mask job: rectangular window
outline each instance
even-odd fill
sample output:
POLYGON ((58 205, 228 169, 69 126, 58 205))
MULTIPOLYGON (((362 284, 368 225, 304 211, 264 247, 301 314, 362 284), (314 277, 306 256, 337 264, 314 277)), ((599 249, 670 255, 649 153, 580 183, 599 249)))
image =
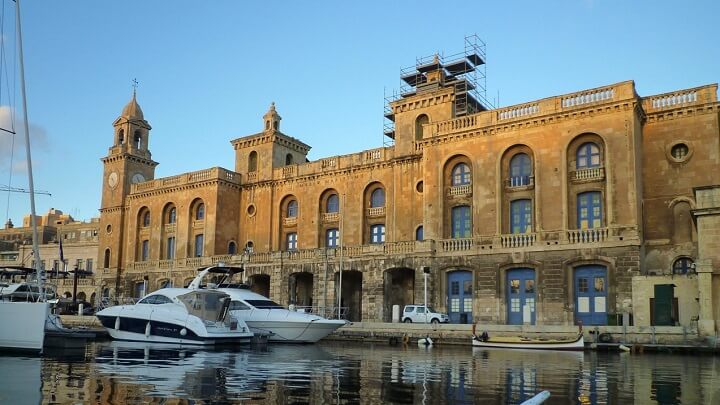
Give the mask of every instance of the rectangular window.
POLYGON ((594 286, 595 292, 604 292, 605 290, 605 281, 604 277, 595 277, 594 280, 594 286))
POLYGON ((531 294, 535 292, 535 281, 533 280, 525 280, 525 292, 527 293, 531 293, 531 294))
POLYGON ((60 264, 59 260, 54 260, 53 263, 53 268, 51 268, 55 271, 57 271, 61 270, 60 265, 60 264))
POLYGON ((204 235, 202 234, 197 234, 199 235, 195 235, 195 240, 194 253, 195 257, 202 257, 203 255, 204 239, 204 235))
POLYGON ((602 208, 601 193, 594 191, 578 194, 577 199, 577 225, 578 229, 585 229, 598 228, 602 226, 602 208))
POLYGON ((520 280, 518 279, 512 279, 510 283, 510 290, 511 294, 517 294, 519 293, 520 285, 520 280))
POLYGON ((141 252, 141 261, 147 261, 149 258, 149 240, 144 240, 142 241, 141 252))
POLYGON ((374 244, 380 244, 385 242, 385 225, 383 224, 376 224, 378 225, 373 225, 371 228, 371 243, 374 244))
POLYGON ((588 279, 586 278, 579 278, 578 281, 578 291, 582 293, 587 293, 588 291, 588 279))
POLYGON ((532 232, 532 207, 531 200, 527 199, 523 199, 521 200, 516 200, 511 202, 511 221, 510 225, 512 234, 519 234, 532 232))
POLYGON ((88 258, 87 260, 86 258, 86 270, 88 271, 92 271, 93 269, 93 260, 92 258, 88 258))
POLYGON ((41 260, 41 269, 44 270, 45 270, 46 263, 45 260, 41 260))
POLYGON ((452 209, 452 223, 451 221, 452 229, 452 238, 471 238, 471 231, 472 223, 470 213, 470 206, 458 206, 453 208, 452 209))
POLYGON ((292 233, 288 233, 286 237, 286 246, 287 250, 297 250, 297 233, 293 232, 292 233))
POLYGON ((460 290, 459 289, 459 281, 454 281, 452 282, 451 283, 451 295, 458 295, 460 290))
POLYGON ((334 248, 338 246, 339 240, 339 230, 335 228, 333 229, 328 229, 326 232, 326 246, 330 248, 334 248))
POLYGON ((467 280, 463 281, 463 291, 464 295, 468 295, 472 294, 472 281, 470 280, 467 280))
POLYGON ((83 270, 84 260, 82 259, 76 259, 76 262, 75 267, 79 270, 83 270))
POLYGON ((166 258, 168 260, 173 260, 175 257, 175 238, 173 235, 172 237, 168 237, 167 241, 166 258))

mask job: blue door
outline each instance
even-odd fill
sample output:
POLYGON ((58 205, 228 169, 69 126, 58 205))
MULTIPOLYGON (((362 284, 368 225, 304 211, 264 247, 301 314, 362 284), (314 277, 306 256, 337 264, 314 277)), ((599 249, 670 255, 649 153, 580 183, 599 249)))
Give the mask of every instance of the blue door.
POLYGON ((535 271, 531 269, 512 269, 507 272, 507 306, 508 310, 507 323, 512 325, 535 324, 535 307, 536 299, 535 276, 535 271))
POLYGON ((575 324, 582 322, 583 325, 607 325, 607 272, 605 267, 591 265, 576 267, 574 277, 575 309, 575 324))
POLYGON ((447 293, 448 297, 448 313, 451 323, 460 323, 464 324, 473 322, 472 313, 472 296, 473 292, 472 285, 472 273, 468 271, 454 271, 448 273, 448 289, 447 293))

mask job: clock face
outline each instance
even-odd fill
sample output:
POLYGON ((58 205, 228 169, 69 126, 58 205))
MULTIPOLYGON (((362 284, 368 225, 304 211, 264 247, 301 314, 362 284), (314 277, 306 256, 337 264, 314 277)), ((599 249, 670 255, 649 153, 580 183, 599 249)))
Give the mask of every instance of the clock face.
POLYGON ((144 176, 140 173, 137 173, 132 176, 131 181, 133 183, 140 183, 145 181, 145 180, 144 176))
POLYGON ((110 188, 114 188, 117 186, 119 177, 117 173, 118 172, 111 172, 108 177, 108 185, 110 188))

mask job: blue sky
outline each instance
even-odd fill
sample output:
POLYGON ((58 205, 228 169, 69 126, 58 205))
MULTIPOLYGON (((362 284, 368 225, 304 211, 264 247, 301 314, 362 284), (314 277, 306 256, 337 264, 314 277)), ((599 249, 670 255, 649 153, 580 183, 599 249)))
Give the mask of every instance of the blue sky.
MULTIPOLYGON (((23 33, 36 189, 51 191, 52 197, 37 195, 37 210, 40 215, 53 206, 84 221, 98 215, 102 177, 101 157, 105 156, 112 141, 112 124, 132 94, 131 79, 138 78, 138 100, 152 128, 149 147, 158 165, 156 178, 217 166, 234 168, 231 140, 261 130, 261 117, 273 100, 283 118, 282 131, 311 145, 310 160, 382 146, 383 91, 399 87, 399 69, 435 52, 453 53, 462 49, 464 36, 475 33, 487 43, 488 98, 500 98, 500 107, 632 79, 640 95, 649 95, 716 82, 720 79, 720 48, 718 38, 719 1, 565 1, 467 2, 453 9, 455 2, 419 1, 286 1, 118 1, 23 1, 23 33)), ((0 214, 19 225, 30 207, 26 194, 0 194, 0 214)), ((0 133, 0 186, 9 184, 10 137, 0 133)), ((13 175, 12 186, 27 187, 27 179, 20 168, 13 175)), ((15 140, 15 166, 22 164, 22 138, 15 140)))

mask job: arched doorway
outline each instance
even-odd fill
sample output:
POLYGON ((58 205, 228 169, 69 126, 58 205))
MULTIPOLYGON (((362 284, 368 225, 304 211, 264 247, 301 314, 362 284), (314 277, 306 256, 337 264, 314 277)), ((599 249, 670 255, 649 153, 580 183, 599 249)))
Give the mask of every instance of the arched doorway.
POLYGON ((270 292, 270 275, 262 274, 257 274, 249 277, 248 282, 251 291, 255 292, 269 298, 270 292))
POLYGON ((535 270, 527 268, 509 269, 506 275, 506 295, 507 317, 507 324, 514 325, 535 324, 536 314, 536 291, 535 270))
POLYGON ((607 325, 607 271, 606 267, 597 265, 587 265, 575 268, 574 275, 575 317, 575 324, 582 322, 583 325, 607 325))
POLYGON ((448 300, 447 305, 449 318, 451 323, 459 323, 464 324, 473 322, 472 311, 472 300, 473 296, 472 279, 472 272, 464 270, 455 270, 447 273, 447 294, 448 300))
MULTIPOLYGON (((362 315, 362 275, 361 271, 352 270, 343 272, 341 303, 341 307, 346 309, 344 318, 352 322, 357 322, 361 321, 362 315)), ((335 272, 335 283, 336 287, 335 292, 337 301, 338 289, 340 287, 339 272, 335 272)), ((338 305, 336 301, 334 305, 338 305)))
POLYGON ((415 270, 408 268, 397 268, 393 269, 389 269, 384 272, 384 311, 383 320, 386 322, 392 322, 392 307, 397 304, 402 312, 404 305, 414 304, 414 294, 415 270))
POLYGON ((293 273, 289 276, 288 289, 289 304, 293 304, 300 307, 312 307, 313 303, 313 274, 308 272, 299 272, 297 273, 293 273))

